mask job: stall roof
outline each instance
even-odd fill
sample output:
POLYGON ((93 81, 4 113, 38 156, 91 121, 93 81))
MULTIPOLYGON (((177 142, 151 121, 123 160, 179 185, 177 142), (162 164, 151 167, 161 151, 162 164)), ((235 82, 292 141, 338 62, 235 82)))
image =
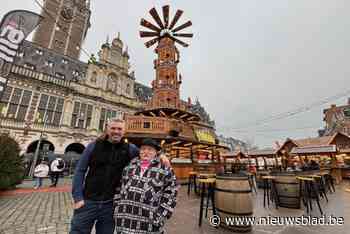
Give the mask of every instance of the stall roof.
POLYGON ((336 145, 325 145, 323 146, 309 146, 299 147, 295 147, 291 150, 291 154, 309 154, 326 153, 335 153, 337 152, 336 145))
MULTIPOLYGON (((145 110, 135 113, 135 115, 157 116, 167 117, 167 118, 171 117, 175 118, 179 118, 183 120, 190 121, 190 120, 195 121, 201 121, 201 119, 199 115, 191 112, 179 109, 169 108, 157 108, 155 109, 149 109, 145 110)), ((206 123, 201 123, 204 124, 206 123)))
POLYGON ((340 132, 337 132, 333 134, 334 135, 320 137, 316 137, 300 139, 295 139, 287 138, 285 142, 283 144, 279 149, 278 151, 279 151, 284 148, 284 147, 288 142, 292 142, 296 147, 314 147, 330 145, 337 135, 341 135, 345 136, 349 138, 350 137, 340 132))
POLYGON ((220 155, 224 157, 229 157, 227 158, 232 157, 230 158, 237 157, 239 155, 242 157, 248 157, 246 153, 241 151, 232 151, 234 152, 230 152, 220 155))
POLYGON ((248 151, 248 155, 251 156, 272 156, 276 154, 276 151, 273 149, 266 149, 264 150, 256 150, 248 151))
POLYGON ((341 154, 342 153, 350 153, 350 148, 346 148, 348 149, 341 149, 339 150, 341 154))

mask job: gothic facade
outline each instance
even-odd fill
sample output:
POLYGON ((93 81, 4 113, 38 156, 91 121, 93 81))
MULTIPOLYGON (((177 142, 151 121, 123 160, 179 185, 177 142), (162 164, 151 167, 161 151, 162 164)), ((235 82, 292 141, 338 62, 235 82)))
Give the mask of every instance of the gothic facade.
POLYGON ((123 118, 124 113, 133 113, 142 108, 142 104, 135 95, 135 76, 129 72, 129 56, 126 51, 121 48, 122 44, 120 38, 116 38, 111 45, 104 43, 99 54, 99 58, 96 62, 87 64, 28 42, 24 44, 12 68, 8 85, 1 100, 1 114, 0 123, 2 132, 9 132, 19 141, 23 153, 33 152, 39 136, 43 131, 45 140, 50 145, 50 149, 57 153, 66 153, 71 144, 86 146, 92 139, 101 134, 104 129, 107 120, 112 117, 123 118))
POLYGON ((119 35, 114 38, 111 43, 107 42, 102 45, 97 58, 92 57, 87 64, 78 60, 83 41, 90 25, 90 1, 46 0, 42 13, 45 19, 36 32, 32 42, 26 41, 20 48, 8 78, 8 84, 4 94, 0 101, 0 131, 11 134, 19 142, 23 153, 34 153, 41 135, 44 143, 40 145, 41 149, 46 145, 50 151, 61 154, 71 151, 80 153, 88 143, 102 133, 109 118, 116 117, 122 118, 125 113, 133 113, 141 109, 143 105, 143 98, 138 98, 135 94, 147 92, 147 87, 136 83, 134 72, 130 71, 129 59, 130 57, 119 35))

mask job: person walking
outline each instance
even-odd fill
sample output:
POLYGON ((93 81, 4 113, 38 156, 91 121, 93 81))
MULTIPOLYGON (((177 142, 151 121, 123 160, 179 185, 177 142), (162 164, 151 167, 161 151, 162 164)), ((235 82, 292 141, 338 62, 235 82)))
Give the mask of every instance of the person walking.
POLYGON ((47 162, 45 161, 41 161, 41 163, 36 166, 34 170, 35 183, 34 184, 34 189, 37 189, 41 187, 42 186, 42 182, 44 178, 48 176, 49 171, 49 167, 47 162))
MULTIPOLYGON (((75 169, 72 187, 72 195, 74 202, 73 207, 74 209, 71 224, 70 234, 90 234, 93 227, 95 225, 96 234, 113 234, 115 226, 113 217, 114 205, 113 201, 114 197, 118 195, 120 190, 122 173, 125 167, 129 164, 131 160, 139 156, 139 150, 134 144, 128 143, 123 140, 125 129, 125 121, 116 118, 109 120, 104 134, 96 140, 90 143, 86 148, 82 154, 75 169)), ((170 165, 169 160, 164 156, 162 160, 164 164, 170 165)))
POLYGON ((50 170, 51 168, 51 179, 52 185, 51 183, 50 187, 56 187, 60 176, 62 173, 65 167, 65 163, 63 159, 58 157, 51 163, 50 170))

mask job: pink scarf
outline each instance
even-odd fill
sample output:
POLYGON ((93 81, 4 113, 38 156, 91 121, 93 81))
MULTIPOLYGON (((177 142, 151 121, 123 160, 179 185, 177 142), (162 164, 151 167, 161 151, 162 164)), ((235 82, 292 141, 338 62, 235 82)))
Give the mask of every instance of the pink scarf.
POLYGON ((143 174, 149 166, 151 162, 149 161, 151 160, 141 160, 141 175, 143 175, 143 174))

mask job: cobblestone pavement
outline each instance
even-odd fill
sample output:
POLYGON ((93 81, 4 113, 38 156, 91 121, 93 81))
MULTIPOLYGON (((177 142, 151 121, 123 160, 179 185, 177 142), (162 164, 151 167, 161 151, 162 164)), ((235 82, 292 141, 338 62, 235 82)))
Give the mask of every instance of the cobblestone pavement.
MULTIPOLYGON (((9 234, 20 233, 39 234, 43 233, 52 234, 59 234, 68 233, 72 212, 70 191, 60 192, 44 192, 36 191, 32 193, 0 197, 0 234, 9 234)), ((339 234, 343 234, 350 230, 350 193, 345 191, 345 187, 350 187, 349 180, 342 185, 337 187, 337 193, 329 195, 329 202, 322 201, 322 205, 327 215, 332 214, 339 217, 344 217, 345 224, 340 226, 254 226, 252 234, 292 234, 296 233, 339 234)), ((233 233, 223 229, 216 229, 210 226, 208 221, 204 217, 202 226, 198 228, 199 199, 196 195, 187 196, 186 191, 186 187, 182 187, 179 194, 178 203, 176 210, 173 216, 166 225, 166 232, 172 234, 180 233, 184 234, 233 233)), ((280 208, 277 211, 274 207, 266 208, 262 208, 262 190, 258 194, 253 197, 255 202, 254 215, 260 217, 269 215, 276 216, 299 216, 305 213, 303 210, 280 208)), ((67 186, 71 181, 66 179, 59 182, 61 186, 67 186)), ((31 188, 31 182, 26 181, 20 188, 31 188)), ((319 216, 318 210, 314 209, 313 216, 319 216)))

